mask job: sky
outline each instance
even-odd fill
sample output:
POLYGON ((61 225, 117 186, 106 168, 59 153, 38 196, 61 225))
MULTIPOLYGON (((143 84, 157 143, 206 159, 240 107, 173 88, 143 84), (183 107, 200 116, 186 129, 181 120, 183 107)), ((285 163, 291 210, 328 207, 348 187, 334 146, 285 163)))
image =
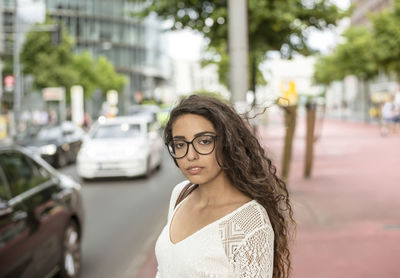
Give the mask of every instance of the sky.
MULTIPOLYGON (((205 45, 201 35, 195 33, 191 31, 185 30, 183 31, 178 31, 170 32, 168 38, 168 53, 173 59, 190 60, 195 61, 200 59, 202 46, 205 45)), ((310 36, 310 40, 309 42, 312 47, 318 49, 323 53, 327 52, 336 44, 336 40, 338 31, 326 31, 322 32, 318 31, 313 31, 310 36)), ((335 4, 344 9, 350 5, 350 0, 332 0, 335 4)))

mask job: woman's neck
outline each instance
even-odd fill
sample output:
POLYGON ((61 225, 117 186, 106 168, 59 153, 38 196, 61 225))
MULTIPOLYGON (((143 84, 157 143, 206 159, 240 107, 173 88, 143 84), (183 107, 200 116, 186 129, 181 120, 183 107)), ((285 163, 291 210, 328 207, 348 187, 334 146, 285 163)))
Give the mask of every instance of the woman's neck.
POLYGON ((236 202, 242 200, 245 195, 235 188, 228 179, 225 174, 222 174, 217 177, 211 181, 207 183, 203 184, 199 184, 195 194, 196 202, 199 206, 203 208, 208 207, 215 207, 222 206, 236 202))

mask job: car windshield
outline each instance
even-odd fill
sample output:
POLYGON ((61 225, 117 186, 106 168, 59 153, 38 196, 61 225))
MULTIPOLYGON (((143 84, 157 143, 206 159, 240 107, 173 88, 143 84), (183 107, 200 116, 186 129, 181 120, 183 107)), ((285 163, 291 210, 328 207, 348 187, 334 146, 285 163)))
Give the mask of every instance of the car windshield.
POLYGON ((19 132, 16 136, 17 136, 17 140, 22 140, 31 139, 35 137, 38 133, 40 129, 40 126, 36 126, 32 125, 31 126, 27 126, 27 128, 19 132))
POLYGON ((60 136, 61 132, 61 128, 59 127, 50 127, 48 128, 42 128, 39 132, 37 136, 37 140, 41 141, 45 141, 47 140, 56 138, 60 136))
POLYGON ((121 124, 114 124, 100 125, 97 130, 93 133, 92 138, 96 139, 117 138, 127 138, 136 137, 140 135, 140 125, 138 124, 132 124, 125 123, 121 124))

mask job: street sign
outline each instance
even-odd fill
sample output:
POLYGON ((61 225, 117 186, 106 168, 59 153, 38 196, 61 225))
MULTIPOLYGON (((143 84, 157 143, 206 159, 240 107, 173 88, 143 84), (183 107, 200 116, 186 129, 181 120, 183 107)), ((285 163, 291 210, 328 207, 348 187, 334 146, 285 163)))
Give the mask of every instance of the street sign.
POLYGON ((5 91, 11 92, 14 88, 15 83, 15 79, 13 75, 7 75, 4 77, 3 84, 4 82, 4 87, 5 91))
POLYGON ((60 101, 64 99, 65 95, 65 89, 62 87, 47 87, 49 88, 44 88, 42 91, 43 99, 46 101, 60 101))
POLYGON ((15 83, 15 78, 11 75, 6 75, 4 78, 4 85, 7 86, 13 86, 15 83))

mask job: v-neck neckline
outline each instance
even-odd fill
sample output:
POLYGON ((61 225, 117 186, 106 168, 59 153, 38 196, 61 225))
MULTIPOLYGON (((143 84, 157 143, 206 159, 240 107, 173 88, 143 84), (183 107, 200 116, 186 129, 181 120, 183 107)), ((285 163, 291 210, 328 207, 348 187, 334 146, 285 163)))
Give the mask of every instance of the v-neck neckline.
POLYGON ((207 228, 225 219, 251 203, 256 202, 254 199, 247 202, 232 211, 225 215, 207 224, 181 240, 175 243, 173 241, 172 243, 170 231, 172 222, 175 216, 177 209, 185 202, 187 198, 186 198, 180 202, 174 209, 171 217, 169 220, 167 229, 168 233, 168 241, 172 246, 176 246, 185 241, 186 241, 207 228))

